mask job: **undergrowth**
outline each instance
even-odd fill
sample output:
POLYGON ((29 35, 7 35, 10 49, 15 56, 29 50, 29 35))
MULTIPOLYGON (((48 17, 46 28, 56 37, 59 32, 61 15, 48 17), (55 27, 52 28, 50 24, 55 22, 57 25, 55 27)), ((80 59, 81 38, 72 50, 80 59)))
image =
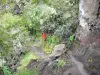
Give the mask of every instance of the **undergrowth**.
POLYGON ((14 75, 39 75, 39 72, 37 68, 36 68, 33 70, 25 69, 21 70, 14 75))
POLYGON ((29 52, 23 57, 22 56, 22 60, 20 62, 21 66, 17 68, 19 69, 17 70, 21 70, 25 68, 30 61, 30 60, 34 59, 38 59, 39 57, 34 54, 35 53, 29 52))

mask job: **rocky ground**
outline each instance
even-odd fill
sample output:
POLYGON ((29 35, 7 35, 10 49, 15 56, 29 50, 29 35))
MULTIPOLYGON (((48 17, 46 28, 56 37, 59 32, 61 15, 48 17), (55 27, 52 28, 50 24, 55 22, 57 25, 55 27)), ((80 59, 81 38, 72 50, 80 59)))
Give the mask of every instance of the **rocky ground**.
POLYGON ((37 67, 39 69, 40 75, 90 75, 85 71, 83 63, 80 62, 75 59, 72 55, 73 55, 71 51, 66 51, 65 44, 60 44, 56 46, 55 46, 51 54, 50 55, 46 55, 43 51, 43 50, 37 47, 33 46, 31 47, 32 49, 31 48, 32 52, 33 52, 37 55, 41 57, 41 59, 37 61, 38 60, 31 60, 27 66, 26 67, 31 70, 37 67), (62 60, 64 61, 59 63, 59 61, 60 61, 62 60))

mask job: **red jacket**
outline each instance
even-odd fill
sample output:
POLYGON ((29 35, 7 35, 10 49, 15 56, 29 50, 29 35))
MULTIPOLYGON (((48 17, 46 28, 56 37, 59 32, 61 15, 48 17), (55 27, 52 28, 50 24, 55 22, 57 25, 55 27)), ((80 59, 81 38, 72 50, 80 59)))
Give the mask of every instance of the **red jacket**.
POLYGON ((42 39, 46 39, 46 33, 42 33, 42 39))

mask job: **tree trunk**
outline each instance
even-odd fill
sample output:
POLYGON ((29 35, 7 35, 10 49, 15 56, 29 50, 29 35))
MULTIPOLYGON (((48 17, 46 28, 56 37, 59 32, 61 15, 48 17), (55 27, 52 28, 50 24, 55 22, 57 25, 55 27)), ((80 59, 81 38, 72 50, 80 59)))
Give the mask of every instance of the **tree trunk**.
POLYGON ((78 34, 75 36, 78 36, 78 39, 81 40, 91 34, 91 27, 88 25, 92 23, 91 22, 95 21, 97 19, 97 15, 99 6, 99 0, 82 0, 80 1, 80 5, 79 8, 80 6, 79 11, 80 15, 79 16, 80 24, 79 22, 78 34))
POLYGON ((100 0, 80 0, 79 13, 80 13, 79 18, 79 22, 80 20, 79 26, 76 33, 76 39, 78 39, 79 43, 79 44, 78 48, 74 48, 75 53, 74 51, 73 55, 80 61, 84 63, 82 64, 84 64, 86 71, 87 69, 90 74, 91 75, 100 75, 100 21, 99 14, 100 4, 100 0))

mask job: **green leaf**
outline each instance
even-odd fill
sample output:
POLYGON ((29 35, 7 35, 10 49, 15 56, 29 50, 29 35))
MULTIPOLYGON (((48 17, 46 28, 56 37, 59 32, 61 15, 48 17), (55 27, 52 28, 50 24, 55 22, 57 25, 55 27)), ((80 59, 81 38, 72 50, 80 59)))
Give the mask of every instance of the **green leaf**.
POLYGON ((72 35, 68 38, 69 41, 73 41, 74 39, 74 34, 72 35))

